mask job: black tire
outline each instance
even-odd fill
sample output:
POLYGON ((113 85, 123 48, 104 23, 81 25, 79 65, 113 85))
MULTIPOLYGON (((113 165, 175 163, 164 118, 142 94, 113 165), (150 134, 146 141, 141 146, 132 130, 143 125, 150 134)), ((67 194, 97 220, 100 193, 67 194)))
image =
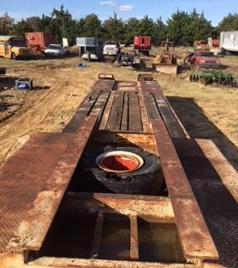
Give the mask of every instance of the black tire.
POLYGON ((184 60, 184 64, 187 65, 191 65, 190 61, 191 57, 195 54, 193 53, 191 53, 185 57, 184 60))
POLYGON ((105 147, 105 148, 96 152, 92 155, 87 155, 83 158, 83 162, 85 170, 88 176, 87 178, 92 181, 90 184, 100 186, 100 189, 96 189, 99 191, 116 193, 121 194, 133 194, 154 195, 160 193, 164 188, 164 179, 162 173, 160 162, 158 157, 150 153, 134 147, 105 147), (107 172, 97 166, 96 161, 97 157, 104 152, 108 152, 110 151, 125 151, 134 153, 143 158, 144 162, 142 167, 134 171, 121 174, 122 173, 113 173, 107 172))
POLYGON ((11 54, 11 59, 16 60, 17 57, 15 53, 13 51, 11 54))

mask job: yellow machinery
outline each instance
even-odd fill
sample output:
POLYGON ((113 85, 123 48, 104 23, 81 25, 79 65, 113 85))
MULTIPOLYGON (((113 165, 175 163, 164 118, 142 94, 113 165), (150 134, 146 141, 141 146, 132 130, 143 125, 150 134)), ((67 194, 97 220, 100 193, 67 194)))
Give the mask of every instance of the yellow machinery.
POLYGON ((162 53, 158 53, 154 60, 153 66, 157 72, 172 74, 177 74, 178 65, 177 64, 177 57, 175 53, 174 54, 174 43, 167 40, 167 41, 162 42, 161 46, 163 49, 162 53), (170 52, 170 48, 172 48, 173 49, 173 53, 170 52))
POLYGON ((30 49, 26 47, 26 44, 24 38, 16 36, 2 35, 0 35, 0 56, 2 57, 14 59, 22 57, 26 57, 31 56, 31 51, 30 49))

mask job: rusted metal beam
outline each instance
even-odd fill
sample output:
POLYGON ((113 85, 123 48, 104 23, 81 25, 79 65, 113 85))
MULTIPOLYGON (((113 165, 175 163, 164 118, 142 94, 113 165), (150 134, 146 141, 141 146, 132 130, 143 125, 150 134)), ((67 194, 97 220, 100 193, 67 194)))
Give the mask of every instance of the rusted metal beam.
POLYGON ((103 211, 99 211, 97 214, 96 223, 93 236, 92 242, 91 255, 90 253, 91 258, 97 258, 99 254, 101 239, 103 226, 104 216, 103 211))
POLYGON ((174 222, 174 215, 170 200, 166 197, 145 196, 135 195, 130 195, 98 193, 91 194, 87 193, 73 193, 71 192, 66 195, 62 208, 64 210, 82 210, 101 211, 105 213, 116 213, 128 216, 136 215, 141 218, 145 219, 149 219, 154 222, 174 222))
POLYGON ((101 93, 99 90, 93 90, 93 91, 89 93, 78 107, 77 110, 71 119, 67 124, 63 130, 62 132, 65 133, 74 133, 75 131, 83 121, 84 120, 86 116, 88 116, 91 110, 97 101, 101 93))
POLYGON ((206 140, 196 139, 197 143, 201 149, 202 151, 218 174, 221 180, 238 204, 238 173, 220 151, 216 146, 211 140, 206 140))
MULTIPOLYGON (((72 140, 73 136, 72 134, 65 134, 59 133, 55 134, 51 133, 40 133, 33 136, 12 156, 8 160, 0 169, 0 239, 0 253, 8 251, 6 248, 9 241, 14 235, 21 221, 25 220, 28 210, 34 206, 34 204, 40 206, 40 200, 44 192, 48 191, 47 184, 47 180, 54 169, 60 157, 72 140)), ((47 206, 43 209, 47 210, 47 206)), ((50 198, 50 193, 47 198, 50 198)), ((50 203, 52 201, 48 199, 50 203)))
POLYGON ((130 218, 130 259, 133 260, 139 260, 139 250, 138 233, 138 227, 137 216, 135 215, 131 215, 130 218))
POLYGON ((98 79, 92 87, 93 90, 97 89, 95 90, 111 91, 115 89, 117 82, 115 80, 111 79, 98 79))
POLYGON ((184 255, 186 259, 196 261, 210 259, 218 260, 218 254, 208 229, 194 195, 178 156, 171 139, 162 119, 156 119, 151 121, 159 153, 163 172, 174 212, 175 216, 175 220, 184 255))
POLYGON ((42 257, 34 261, 32 261, 28 264, 26 264, 24 268, 43 268, 47 267, 58 268, 66 268, 70 267, 75 268, 111 268, 147 268, 199 268, 199 267, 192 264, 159 263, 150 262, 130 261, 105 260, 93 259, 72 259, 62 258, 46 257, 42 257))
POLYGON ((79 128, 64 152, 60 157, 52 172, 46 181, 45 185, 41 192, 36 199, 20 224, 14 236, 9 243, 8 248, 11 251, 15 251, 27 249, 30 250, 39 250, 48 231, 68 185, 75 169, 82 154, 93 129, 97 121, 97 116, 89 116, 84 121, 79 128))
POLYGON ((150 92, 158 92, 158 91, 162 92, 161 88, 157 82, 158 81, 140 81, 138 82, 143 92, 149 91, 150 92))

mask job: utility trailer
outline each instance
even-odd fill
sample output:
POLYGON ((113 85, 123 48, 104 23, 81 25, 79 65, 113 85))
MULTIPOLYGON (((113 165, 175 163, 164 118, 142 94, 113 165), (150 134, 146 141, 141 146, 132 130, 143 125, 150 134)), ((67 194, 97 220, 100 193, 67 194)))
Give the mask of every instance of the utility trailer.
POLYGON ((233 199, 237 198, 237 174, 211 140, 194 140, 189 137, 167 100, 157 82, 147 75, 140 75, 138 81, 116 81, 113 76, 100 75, 99 79, 94 85, 91 91, 78 108, 74 116, 61 133, 39 133, 35 135, 4 164, 0 170, 0 267, 6 268, 87 267, 96 267, 138 268, 143 267, 158 268, 167 267, 171 268, 220 267, 229 260, 235 268, 238 263, 236 258, 237 242, 235 238, 237 221, 233 221, 233 230, 230 226, 234 209, 233 199), (160 160, 161 170, 166 186, 163 191, 156 194, 120 194, 102 190, 90 181, 84 166, 98 149, 113 146, 134 147, 145 150, 160 160))
POLYGON ((229 52, 233 52, 237 53, 238 51, 238 31, 228 31, 226 32, 221 32, 220 37, 220 50, 224 52, 228 51, 229 52))

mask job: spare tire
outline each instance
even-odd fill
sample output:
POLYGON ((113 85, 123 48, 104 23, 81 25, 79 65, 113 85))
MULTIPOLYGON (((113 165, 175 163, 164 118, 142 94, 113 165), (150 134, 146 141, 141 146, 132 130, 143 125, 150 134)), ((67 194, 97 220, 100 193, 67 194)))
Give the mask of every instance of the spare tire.
POLYGON ((87 174, 87 178, 92 180, 91 183, 95 183, 95 185, 100 185, 100 191, 122 194, 134 194, 153 195, 157 194, 164 189, 164 180, 159 159, 157 156, 136 147, 117 147, 113 148, 109 146, 90 154, 86 154, 83 159, 84 168, 87 174))

